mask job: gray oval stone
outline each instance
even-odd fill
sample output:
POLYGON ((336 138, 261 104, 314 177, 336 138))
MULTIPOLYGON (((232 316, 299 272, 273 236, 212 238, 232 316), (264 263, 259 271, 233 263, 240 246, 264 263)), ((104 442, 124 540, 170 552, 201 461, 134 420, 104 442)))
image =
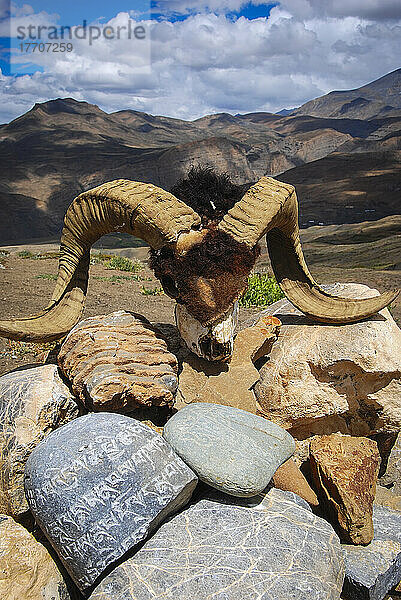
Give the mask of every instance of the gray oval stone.
POLYGON ((291 435, 281 427, 260 417, 239 409, 215 404, 197 403, 183 408, 170 419, 165 426, 163 436, 178 454, 197 474, 201 480, 215 488, 234 496, 243 497, 254 496, 265 489, 278 467, 292 455, 295 449, 295 442, 291 435))
POLYGON ((52 433, 35 448, 27 462, 25 472, 25 489, 28 503, 38 523, 57 552, 77 586, 82 590, 93 584, 106 567, 140 542, 169 514, 184 505, 189 499, 197 483, 197 477, 172 450, 159 434, 132 418, 112 413, 98 413, 80 417, 52 433))

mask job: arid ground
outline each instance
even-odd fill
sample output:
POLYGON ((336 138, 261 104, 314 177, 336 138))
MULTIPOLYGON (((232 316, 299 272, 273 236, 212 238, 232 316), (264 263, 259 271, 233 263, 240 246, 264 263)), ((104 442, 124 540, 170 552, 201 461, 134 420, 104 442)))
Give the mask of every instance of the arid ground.
MULTIPOLYGON (((84 317, 107 313, 123 309, 137 312, 144 315, 152 322, 174 323, 174 302, 161 292, 160 284, 146 265, 147 248, 128 249, 111 251, 112 252, 139 258, 143 267, 136 273, 107 269, 101 264, 92 264, 90 274, 89 289, 85 306, 84 317)), ((11 248, 11 253, 7 256, 0 256, 0 263, 5 267, 0 269, 0 318, 23 317, 40 312, 47 304, 51 296, 57 271, 57 258, 34 259, 18 256, 22 251, 49 252, 57 250, 58 246, 54 244, 28 245, 11 248)), ((313 264, 311 271, 319 283, 344 282, 360 282, 382 291, 401 288, 401 270, 379 270, 375 268, 346 268, 313 264)), ((45 347, 15 343, 0 338, 0 375, 8 372, 23 365, 39 362, 45 357, 45 347)), ((255 269, 260 272, 270 271, 269 259, 263 252, 255 269)), ((246 321, 260 309, 256 308, 241 308, 240 323, 246 321)), ((401 325, 401 300, 397 299, 391 309, 393 315, 397 322, 401 325)), ((312 260, 313 250, 312 244, 306 253, 312 260)))

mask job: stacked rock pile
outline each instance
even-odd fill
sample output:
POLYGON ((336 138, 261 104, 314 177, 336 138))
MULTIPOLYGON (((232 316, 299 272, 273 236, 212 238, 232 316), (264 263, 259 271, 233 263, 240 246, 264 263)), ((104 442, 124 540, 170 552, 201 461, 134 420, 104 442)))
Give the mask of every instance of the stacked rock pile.
POLYGON ((142 317, 121 311, 81 322, 67 337, 59 354, 59 364, 34 367, 0 376, 0 543, 0 597, 9 600, 153 600, 244 600, 304 600, 383 600, 401 581, 401 434, 400 359, 393 349, 401 346, 401 334, 388 312, 367 322, 337 327, 309 324, 284 299, 238 335, 232 363, 218 371, 179 350, 176 357, 157 329, 142 317), (239 408, 245 380, 247 385, 243 409, 239 408), (213 403, 213 381, 217 392, 213 403), (279 335, 277 315, 282 323, 279 335))

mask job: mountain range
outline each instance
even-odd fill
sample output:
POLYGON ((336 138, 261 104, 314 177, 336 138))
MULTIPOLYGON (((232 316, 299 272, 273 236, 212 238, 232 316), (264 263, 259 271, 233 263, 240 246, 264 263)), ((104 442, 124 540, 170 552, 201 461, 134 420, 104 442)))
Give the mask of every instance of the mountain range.
POLYGON ((95 105, 68 98, 51 100, 34 106, 31 110, 9 123, 0 126, 0 243, 21 242, 28 239, 53 237, 59 235, 65 210, 74 197, 83 191, 109 180, 123 178, 151 182, 168 190, 193 164, 212 164, 217 170, 229 172, 237 183, 250 183, 267 174, 296 185, 300 206, 300 223, 302 227, 321 224, 359 223, 401 213, 401 68, 369 84, 355 90, 329 93, 285 114, 261 112, 233 115, 226 113, 208 115, 191 122, 129 110, 124 110, 108 114, 95 105))

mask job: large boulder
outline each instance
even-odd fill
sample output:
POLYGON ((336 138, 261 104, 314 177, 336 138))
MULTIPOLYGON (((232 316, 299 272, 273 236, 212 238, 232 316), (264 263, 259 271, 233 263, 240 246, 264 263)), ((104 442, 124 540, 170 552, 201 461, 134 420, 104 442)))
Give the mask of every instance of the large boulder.
POLYGON ((253 496, 260 493, 266 488, 277 468, 293 454, 295 447, 294 439, 282 428, 262 418, 239 409, 213 404, 196 403, 188 406, 176 413, 165 425, 163 435, 180 457, 192 468, 202 481, 226 493, 241 497, 253 496))
POLYGON ((33 451, 26 464, 25 485, 27 498, 34 517, 60 557, 70 575, 81 590, 91 586, 107 567, 140 542, 170 514, 185 504, 189 499, 197 483, 197 477, 174 452, 162 437, 147 426, 132 418, 112 413, 93 413, 77 419, 52 433, 33 451))
MULTIPOLYGON (((381 432, 393 433, 399 431, 401 426, 401 332, 387 309, 362 322, 340 325, 323 324, 314 322, 294 308, 287 299, 283 299, 269 307, 261 316, 269 314, 279 318, 282 323, 279 339, 273 346, 268 362, 261 368, 260 379, 255 388, 260 414, 286 428, 299 440, 317 434, 329 434, 336 431, 357 436, 365 436, 381 432)), ((323 286, 325 290, 333 294, 350 298, 366 298, 379 294, 376 290, 357 284, 335 284, 323 286)))
POLYGON ((92 317, 78 323, 69 334, 62 345, 58 358, 60 369, 71 384, 73 392, 86 406, 89 410, 104 411, 129 412, 140 406, 172 406, 178 385, 177 370, 178 366, 176 357, 168 351, 166 343, 157 330, 142 316, 122 311, 118 311, 107 315, 92 317))
POLYGON ((318 600, 339 600, 344 578, 344 557, 338 538, 329 524, 292 500, 289 493, 272 489, 263 503, 252 508, 224 502, 224 497, 216 500, 203 499, 184 510, 162 526, 135 555, 112 571, 95 589, 89 600, 155 600, 159 598, 166 600, 194 600, 221 599, 238 600, 262 598, 272 600, 303 600, 307 598, 318 600))
POLYGON ((0 515, 0 598, 7 600, 66 600, 70 598, 66 585, 56 565, 47 551, 24 527, 16 523, 11 517, 0 515))
POLYGON ((56 365, 45 365, 9 373, 0 378, 0 512, 10 515, 17 519, 25 517, 29 509, 25 498, 23 481, 25 464, 33 449, 53 430, 79 416, 80 412, 77 403, 59 375, 56 365))
POLYGON ((310 460, 312 476, 322 504, 338 529, 341 539, 349 543, 366 545, 373 540, 373 505, 380 459, 376 442, 367 438, 350 437, 339 434, 334 434, 312 439, 310 446, 310 460))

